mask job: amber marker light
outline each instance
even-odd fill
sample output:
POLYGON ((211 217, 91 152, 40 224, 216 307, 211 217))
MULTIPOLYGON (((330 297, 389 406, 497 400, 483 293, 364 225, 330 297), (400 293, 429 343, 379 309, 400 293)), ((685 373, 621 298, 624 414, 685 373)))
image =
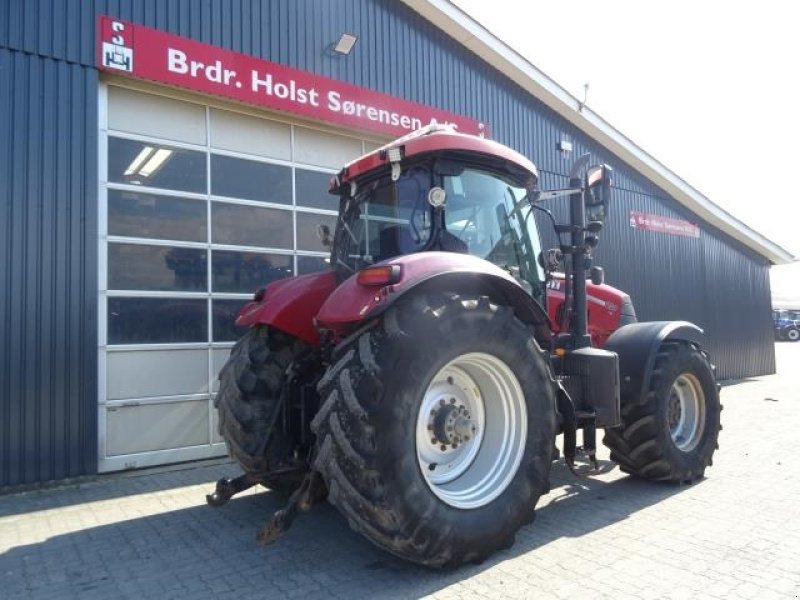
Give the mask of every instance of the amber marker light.
POLYGON ((389 285, 396 283, 400 280, 401 269, 400 265, 379 265, 365 268, 357 273, 357 284, 368 287, 379 287, 389 285))
POLYGON ((556 356, 560 357, 558 358, 563 358, 567 353, 566 349, 562 348, 556 348, 554 352, 556 356))

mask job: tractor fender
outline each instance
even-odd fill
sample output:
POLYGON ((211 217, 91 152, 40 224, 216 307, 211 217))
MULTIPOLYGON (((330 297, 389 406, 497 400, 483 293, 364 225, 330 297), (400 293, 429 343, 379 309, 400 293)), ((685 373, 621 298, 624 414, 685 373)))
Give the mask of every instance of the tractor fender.
POLYGON ((400 300, 416 293, 440 292, 469 293, 489 296, 493 301, 511 306, 520 320, 534 328, 538 340, 549 340, 551 336, 550 321, 545 311, 522 287, 510 274, 488 261, 466 254, 431 251, 416 254, 401 256, 385 261, 379 264, 401 265, 400 278, 395 284, 379 287, 367 287, 358 283, 356 275, 351 276, 334 291, 322 306, 317 316, 318 326, 343 333, 362 322, 379 316, 400 300))
POLYGON ((628 324, 615 331, 609 338, 603 348, 619 354, 620 386, 621 397, 631 399, 642 399, 648 390, 658 352, 662 343, 668 340, 684 341, 702 348, 705 341, 704 331, 695 324, 684 321, 655 321, 628 324))
POLYGON ((256 293, 256 298, 241 309, 236 320, 236 326, 269 325, 296 337, 316 347, 320 344, 320 336, 314 325, 314 318, 325 301, 336 288, 338 281, 334 271, 324 271, 275 281, 256 293))

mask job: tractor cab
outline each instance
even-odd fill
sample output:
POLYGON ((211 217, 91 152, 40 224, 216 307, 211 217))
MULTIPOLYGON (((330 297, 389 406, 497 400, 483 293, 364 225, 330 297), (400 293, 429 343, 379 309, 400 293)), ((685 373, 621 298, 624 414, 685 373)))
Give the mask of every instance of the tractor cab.
MULTIPOLYGON (((364 268, 399 256, 428 251, 438 251, 468 254, 487 261, 506 271, 532 296, 541 301, 544 290, 544 271, 537 259, 540 253, 540 242, 528 197, 534 192, 538 174, 535 167, 522 156, 497 156, 495 143, 439 127, 425 129, 413 136, 404 138, 349 165, 332 181, 331 191, 341 196, 340 215, 332 250, 332 265, 341 278, 345 279, 364 268)), ((323 226, 319 237, 329 240, 330 232, 323 226)))

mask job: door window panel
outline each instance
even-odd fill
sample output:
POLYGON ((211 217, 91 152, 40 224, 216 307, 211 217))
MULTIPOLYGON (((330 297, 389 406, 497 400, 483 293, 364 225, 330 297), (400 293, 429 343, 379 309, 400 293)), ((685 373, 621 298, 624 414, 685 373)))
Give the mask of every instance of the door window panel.
POLYGON ((108 189, 108 231, 109 235, 201 242, 207 241, 207 208, 206 201, 119 190, 108 189))
POLYGON ((108 142, 108 180, 112 182, 146 186, 197 193, 206 193, 206 155, 202 152, 184 149, 162 144, 109 137, 108 142))
POLYGON ((292 256, 271 254, 214 250, 212 254, 213 291, 229 293, 250 293, 267 284, 293 275, 293 261, 292 256))
POLYGON ((109 344, 140 344, 208 342, 207 305, 206 299, 170 298, 137 298, 111 297, 107 299, 108 331, 107 335, 109 344))
POLYGON ((108 249, 108 288, 116 290, 194 291, 207 291, 207 250, 190 248, 133 244, 110 243, 108 249))
POLYGON ((292 194, 291 171, 290 167, 219 155, 211 155, 211 169, 212 195, 284 204, 292 204, 292 194))
POLYGON ((291 249, 293 245, 293 220, 291 211, 261 207, 240 205, 216 202, 212 204, 212 242, 220 244, 239 245, 270 248, 280 248, 291 249))

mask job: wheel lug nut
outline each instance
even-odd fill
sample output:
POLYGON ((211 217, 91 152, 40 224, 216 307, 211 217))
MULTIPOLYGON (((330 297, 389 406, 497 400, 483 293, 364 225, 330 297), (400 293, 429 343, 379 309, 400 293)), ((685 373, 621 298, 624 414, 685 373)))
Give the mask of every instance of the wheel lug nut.
POLYGON ((429 431, 433 430, 433 427, 430 423, 427 427, 427 428, 429 431))
POLYGON ((440 404, 441 406, 445 406, 445 404, 446 404, 444 399, 440 399, 440 404))
POLYGON ((447 446, 444 444, 443 443, 440 447, 441 451, 445 451, 447 450, 447 446))
POLYGON ((455 404, 456 400, 455 398, 450 398, 450 404, 455 404))
POLYGON ((435 437, 431 439, 431 442, 432 444, 436 444, 437 443, 437 439, 435 437))
POLYGON ((454 381, 452 377, 447 377, 447 382, 448 384, 453 385, 454 381))

